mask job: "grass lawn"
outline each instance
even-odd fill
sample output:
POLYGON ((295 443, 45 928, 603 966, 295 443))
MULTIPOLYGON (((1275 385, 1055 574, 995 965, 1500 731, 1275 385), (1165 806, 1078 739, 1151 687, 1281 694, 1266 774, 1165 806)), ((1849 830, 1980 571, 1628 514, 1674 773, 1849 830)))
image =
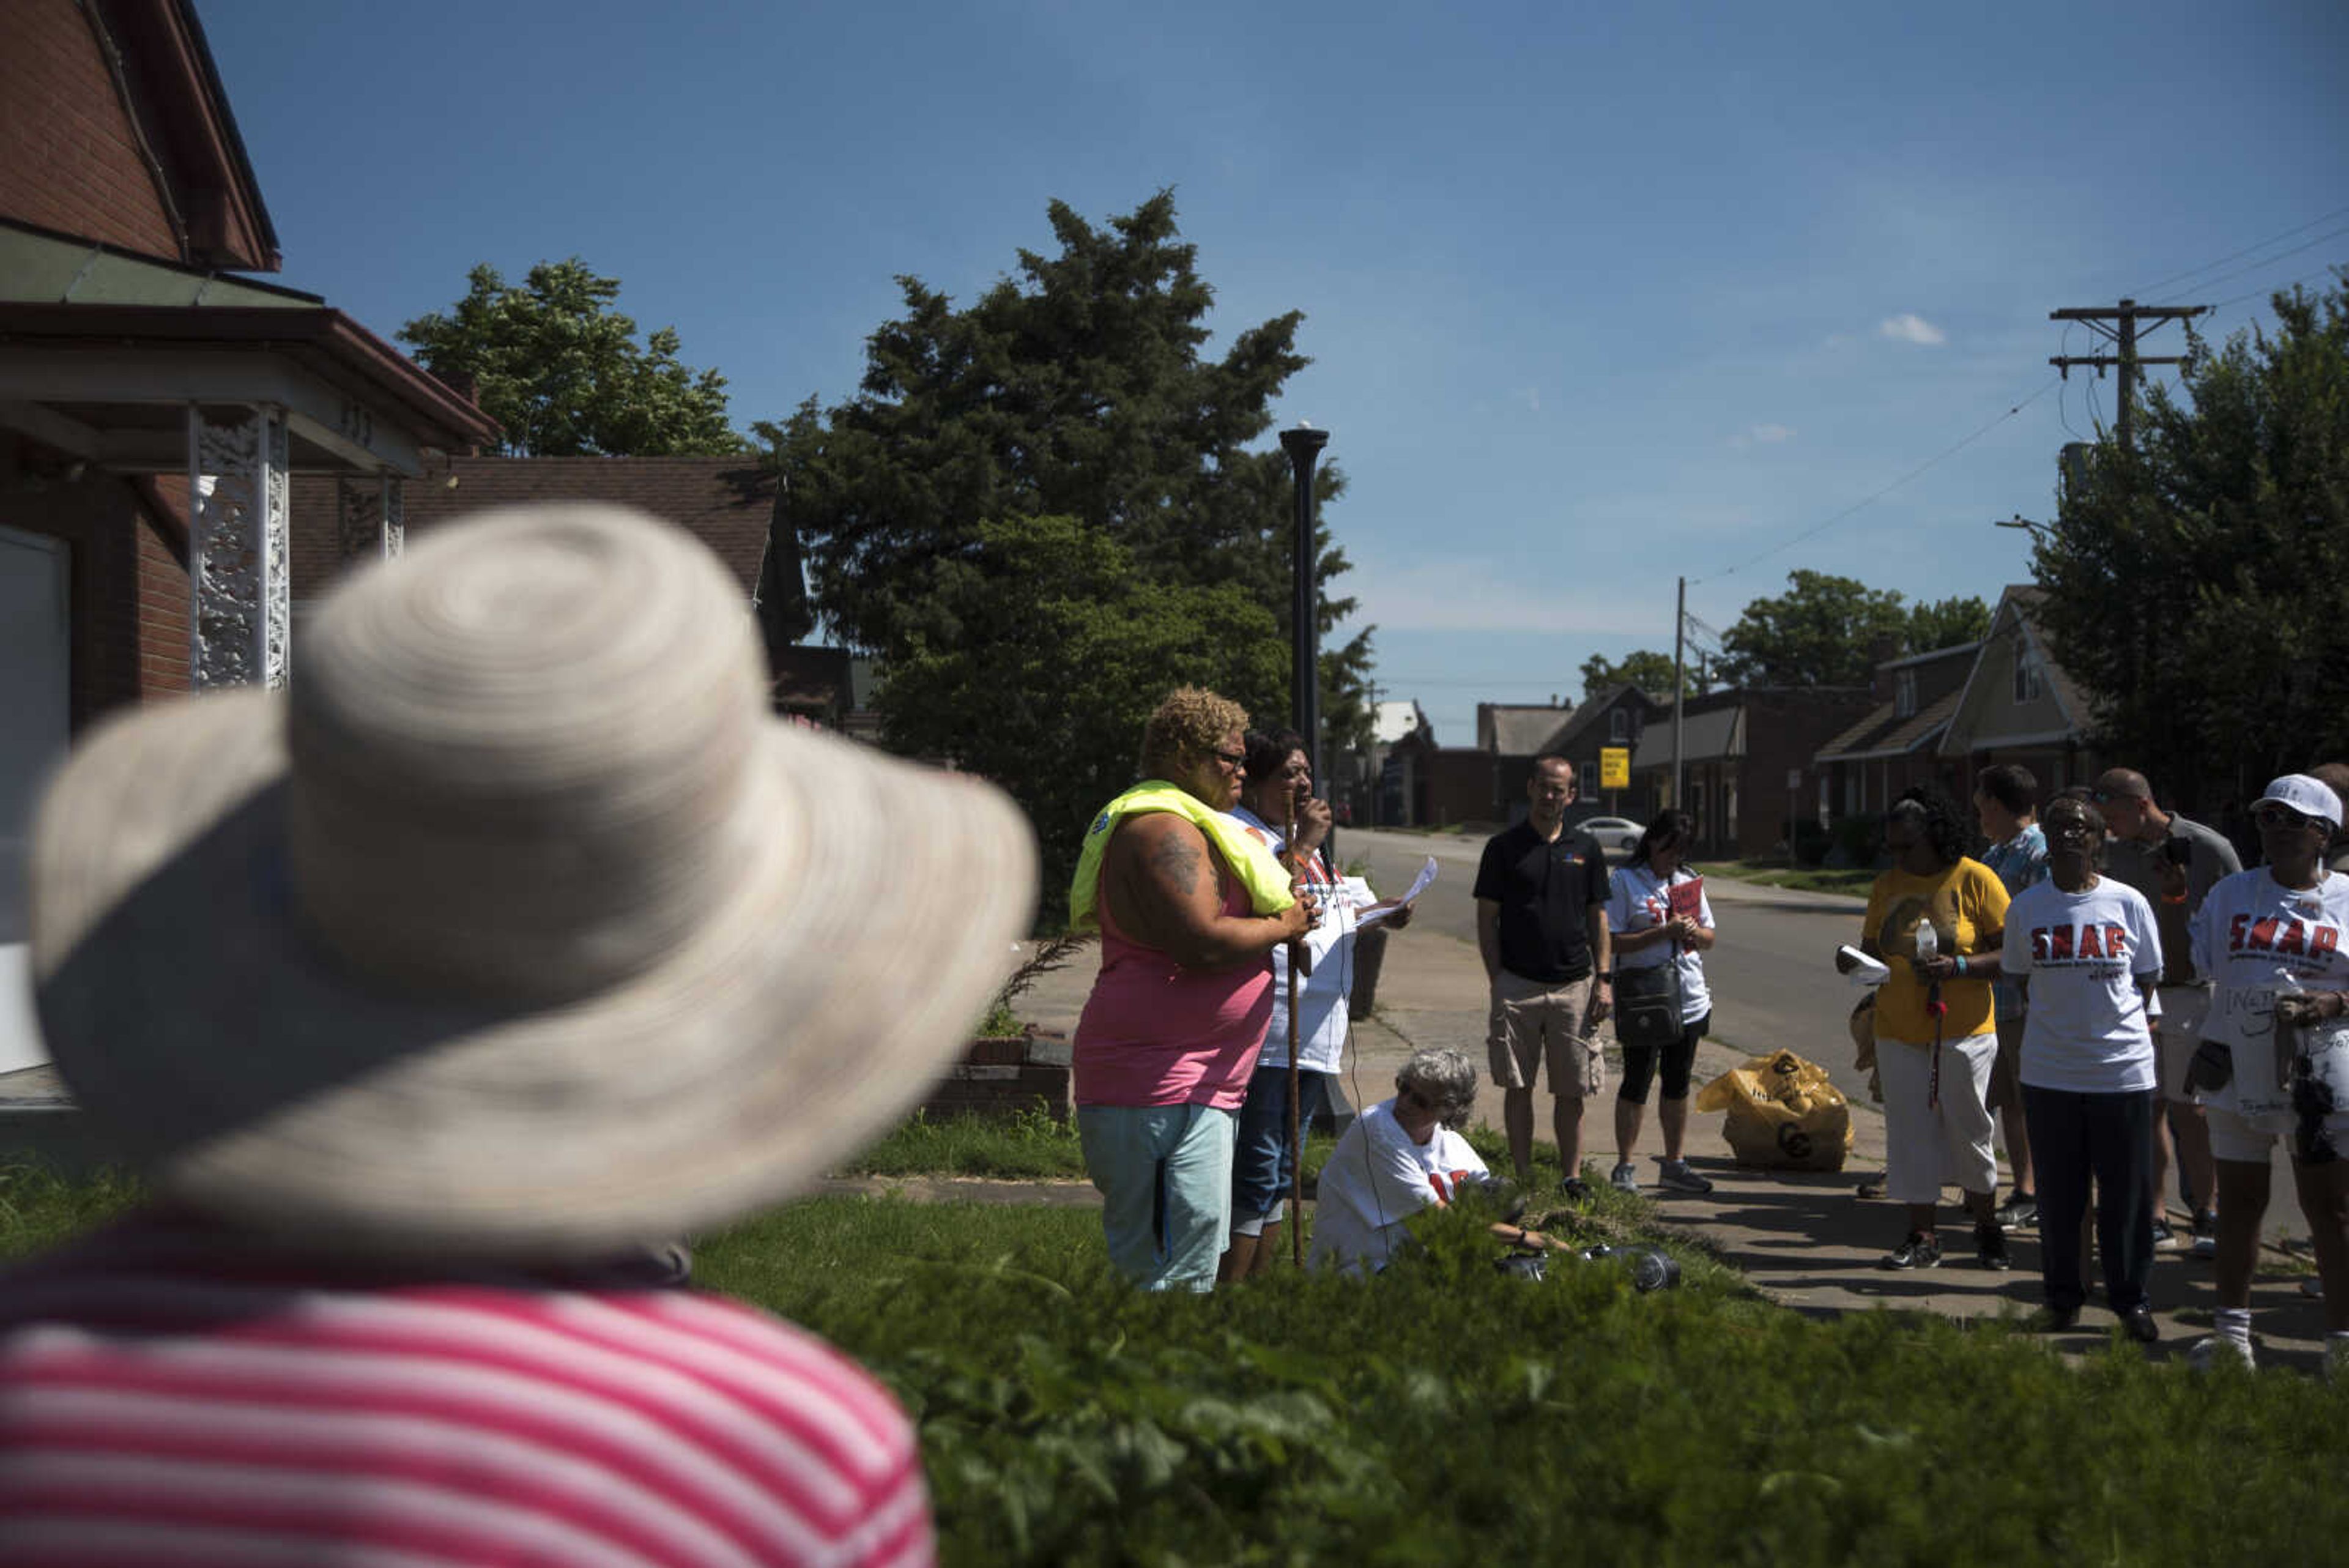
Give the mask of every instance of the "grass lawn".
POLYGON ((1871 869, 1795 868, 1773 859, 1701 863, 1693 867, 1702 876, 1723 877, 1765 886, 1812 891, 1855 894, 1865 897, 1878 873, 1871 869))
MULTIPOLYGON (((948 1563, 1704 1564, 2324 1562, 2349 1538, 2349 1489, 2338 1484, 2349 1390, 2281 1373, 2198 1377, 2116 1345, 2072 1367, 2016 1330, 1882 1313, 1817 1323, 1750 1295, 1735 1273, 1685 1250, 1682 1289, 1640 1295, 1613 1262, 1561 1262, 1538 1283, 1499 1275, 1476 1212, 1427 1216, 1420 1251, 1371 1282, 1290 1272, 1207 1297, 1141 1295, 1108 1273, 1092 1210, 827 1197, 792 1204, 696 1241, 698 1282, 756 1301, 829 1337, 889 1383, 918 1424, 948 1563)), ((131 1195, 129 1184, 69 1184, 0 1172, 0 1251, 21 1251, 97 1219, 131 1195)), ((1645 1200, 1601 1192, 1584 1236, 1640 1235, 1645 1200)))

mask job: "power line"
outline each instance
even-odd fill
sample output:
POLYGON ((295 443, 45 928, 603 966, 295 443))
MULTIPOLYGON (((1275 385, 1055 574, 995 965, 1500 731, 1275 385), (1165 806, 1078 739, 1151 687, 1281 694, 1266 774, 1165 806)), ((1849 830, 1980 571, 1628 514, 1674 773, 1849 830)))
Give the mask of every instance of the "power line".
POLYGON ((2330 266, 2277 285, 2263 286, 2232 297, 2210 307, 2214 311, 2254 298, 2264 298, 2302 284, 2331 275, 2333 269, 2330 266))
MULTIPOLYGON (((2349 213, 2349 206, 2344 206, 2210 262, 2154 283, 2138 291, 2139 297, 2150 296, 2158 290, 2215 267, 2225 265, 2284 239, 2290 238, 2317 225, 2349 213)), ((2197 288, 2207 286, 2207 282, 2198 285, 2197 288)))
POLYGON ((1808 529, 1708 578, 1691 578, 1692 584, 1731 576, 1809 539, 1845 520, 1890 493, 1971 444, 2062 383, 2060 378, 2050 378, 2044 384, 1967 436, 1867 496, 1808 529))
POLYGON ((2258 261, 2199 283, 2191 292, 2198 292, 2209 286, 2259 270, 2284 258, 2328 242, 2349 235, 2349 224, 2258 261))

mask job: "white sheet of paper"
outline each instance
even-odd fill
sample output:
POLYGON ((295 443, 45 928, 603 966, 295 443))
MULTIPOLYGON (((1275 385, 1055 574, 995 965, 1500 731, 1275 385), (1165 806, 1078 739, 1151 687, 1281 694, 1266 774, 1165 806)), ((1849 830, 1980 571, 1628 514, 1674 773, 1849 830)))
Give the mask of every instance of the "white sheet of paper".
POLYGON ((1890 979, 1889 966, 1848 945, 1842 945, 1837 950, 1839 954, 1848 956, 1857 962, 1847 977, 1854 985, 1865 988, 1881 984, 1890 979))
POLYGON ((1396 906, 1364 911, 1360 919, 1360 925, 1368 926, 1387 919, 1398 907, 1408 906, 1435 880, 1438 874, 1438 866, 1433 857, 1428 857, 1409 888, 1396 906))

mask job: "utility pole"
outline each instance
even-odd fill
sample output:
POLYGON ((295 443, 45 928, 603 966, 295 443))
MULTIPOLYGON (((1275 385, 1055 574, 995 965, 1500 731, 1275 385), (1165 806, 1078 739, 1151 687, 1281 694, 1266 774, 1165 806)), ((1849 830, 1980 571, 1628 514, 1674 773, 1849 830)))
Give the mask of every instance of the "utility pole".
POLYGON ((2137 351, 2140 321, 2158 327, 2172 320, 2189 320, 2209 310, 2209 306, 2142 306, 2124 296, 2115 307, 2075 307, 2051 311, 2049 319, 2084 323, 2118 350, 2115 355, 2052 356, 2048 362, 2067 376, 2073 367, 2119 369, 2116 438, 2123 452, 2133 452, 2133 410, 2137 368, 2142 365, 2176 365, 2183 362, 2179 357, 2141 358, 2137 351))
POLYGON ((1670 805, 1672 809, 1683 811, 1682 742, 1682 726, 1684 697, 1684 643, 1686 621, 1685 604, 1685 576, 1677 578, 1676 602, 1672 732, 1672 785, 1670 805))

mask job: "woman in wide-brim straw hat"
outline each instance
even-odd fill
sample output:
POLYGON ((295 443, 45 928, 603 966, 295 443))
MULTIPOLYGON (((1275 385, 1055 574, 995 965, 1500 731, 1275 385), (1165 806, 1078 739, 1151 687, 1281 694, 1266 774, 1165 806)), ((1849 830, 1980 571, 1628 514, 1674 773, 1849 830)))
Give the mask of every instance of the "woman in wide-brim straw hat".
POLYGON ((134 1224, 0 1280, 0 1375, 21 1394, 0 1409, 0 1486, 19 1465, 56 1485, 48 1528, 67 1546, 111 1532, 316 1557, 357 1544, 420 1551, 425 1520, 454 1552, 576 1563, 623 1542, 680 1561, 875 1560, 925 1548, 928 1526, 909 1428, 877 1386, 797 1331, 710 1297, 614 1289, 607 1260, 788 1195, 920 1097, 993 989, 1033 907, 1034 848, 1024 821, 998 792, 775 721, 751 621, 725 568, 686 535, 623 510, 574 505, 495 514, 423 539, 404 561, 357 575, 317 612, 289 694, 236 691, 146 711, 97 733, 60 772, 36 820, 31 886, 36 1006, 57 1066, 95 1127, 148 1176, 158 1199, 134 1224), (232 1449, 237 1484, 203 1478, 232 1449))

